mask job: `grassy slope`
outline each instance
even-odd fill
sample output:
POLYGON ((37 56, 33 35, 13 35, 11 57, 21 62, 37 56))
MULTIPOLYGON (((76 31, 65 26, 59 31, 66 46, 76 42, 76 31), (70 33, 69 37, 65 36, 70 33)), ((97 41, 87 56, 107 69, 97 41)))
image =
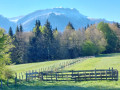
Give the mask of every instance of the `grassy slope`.
POLYGON ((120 72, 120 54, 116 54, 118 53, 115 54, 101 55, 97 57, 86 60, 81 63, 76 64, 71 67, 65 69, 70 70, 83 70, 96 69, 94 68, 99 69, 109 69, 109 67, 112 68, 113 66, 114 69, 118 69, 120 72))
POLYGON ((18 73, 25 72, 31 70, 38 70, 42 68, 46 68, 50 66, 52 66, 57 67, 60 63, 68 61, 69 60, 58 60, 54 61, 48 61, 44 62, 30 63, 26 64, 12 65, 8 66, 9 68, 13 70, 13 71, 18 73))
MULTIPOLYGON (((75 82, 45 82, 37 81, 33 83, 34 82, 28 83, 26 82, 19 84, 22 85, 15 88, 11 86, 10 88, 6 88, 11 90, 13 89, 14 90, 16 89, 21 90, 28 90, 41 89, 54 90, 56 89, 61 90, 65 89, 64 90, 70 89, 71 90, 88 90, 105 89, 111 89, 115 90, 116 89, 120 90, 120 80, 116 81, 91 81, 75 82)), ((68 68, 65 69, 70 70, 83 70, 96 69, 94 68, 99 69, 109 69, 107 68, 112 67, 119 70, 120 73, 120 54, 109 54, 107 55, 100 55, 99 57, 93 58, 86 60, 81 63, 76 64, 68 68)), ((18 65, 13 66, 14 70, 17 70, 18 67, 20 72, 21 71, 24 70, 26 66, 28 67, 28 69, 32 69, 30 68, 29 68, 27 64, 26 65, 25 67, 21 65, 19 66, 20 65, 16 66, 18 65)), ((34 64, 32 65, 38 68, 39 66, 39 65, 37 66, 34 64)), ((51 64, 53 64, 53 62, 59 62, 57 61, 53 61, 51 64)), ((40 65, 41 66, 42 66, 41 63, 39 63, 40 65)), ((45 64, 45 65, 49 65, 50 64, 45 64)), ((29 64, 30 66, 33 64, 29 64)))

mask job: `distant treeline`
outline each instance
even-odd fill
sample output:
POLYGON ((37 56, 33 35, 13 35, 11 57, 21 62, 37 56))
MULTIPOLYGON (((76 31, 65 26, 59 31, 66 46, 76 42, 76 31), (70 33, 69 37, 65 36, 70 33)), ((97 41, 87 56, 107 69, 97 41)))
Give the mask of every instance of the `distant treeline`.
POLYGON ((47 20, 45 25, 43 26, 41 26, 41 24, 39 20, 36 20, 35 27, 34 27, 32 32, 24 32, 24 30, 21 25, 16 27, 16 32, 13 36, 12 28, 10 26, 9 32, 9 36, 10 36, 12 40, 12 44, 15 46, 8 51, 11 52, 11 56, 10 57, 12 61, 12 63, 21 64, 19 63, 24 63, 39 62, 47 60, 64 59, 69 59, 76 58, 82 56, 99 55, 97 54, 104 53, 109 53, 120 52, 120 25, 117 23, 115 23, 111 24, 102 22, 97 25, 96 24, 92 25, 88 25, 87 27, 77 30, 75 30, 72 24, 72 23, 69 22, 64 31, 65 32, 58 32, 57 28, 53 29, 52 28, 49 21, 47 20))

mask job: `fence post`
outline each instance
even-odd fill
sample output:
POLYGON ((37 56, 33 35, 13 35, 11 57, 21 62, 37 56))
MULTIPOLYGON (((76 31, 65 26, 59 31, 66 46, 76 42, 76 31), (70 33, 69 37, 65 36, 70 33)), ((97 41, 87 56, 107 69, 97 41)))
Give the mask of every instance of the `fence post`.
POLYGON ((35 78, 36 80, 36 76, 37 70, 35 70, 35 78))
POLYGON ((41 72, 41 79, 43 82, 43 72, 41 72))
POLYGON ((8 78, 7 80, 7 87, 8 85, 8 78))
POLYGON ((20 76, 20 72, 19 75, 19 81, 21 79, 20 76))
POLYGON ((106 71, 106 81, 107 79, 107 69, 106 71))
POLYGON ((14 74, 16 74, 15 81, 15 85, 17 85, 17 73, 14 74))
POLYGON ((73 69, 72 71, 72 78, 73 76, 73 69))
POLYGON ((100 71, 101 81, 102 79, 102 75, 100 71))
POLYGON ((26 73, 26 82, 27 80, 27 71, 26 73))
POLYGON ((85 73, 85 81, 86 79, 86 71, 85 73))
POLYGON ((112 81, 113 79, 113 66, 112 68, 112 81))
POLYGON ((33 76, 34 70, 32 70, 32 79, 33 81, 33 76))
POLYGON ((117 82, 118 80, 118 70, 117 72, 117 82))
POLYGON ((91 79, 91 74, 89 73, 90 81, 91 79))
POLYGON ((15 76, 15 87, 17 84, 17 78, 15 76))
POLYGON ((78 82, 80 80, 79 75, 79 71, 78 74, 78 82))
POLYGON ((95 69, 95 81, 96 79, 96 67, 95 69))
POLYGON ((57 71, 56 73, 56 82, 57 80, 57 71))
POLYGON ((52 70, 51 72, 51 82, 52 80, 52 70))
POLYGON ((1 81, 1 89, 2 87, 2 79, 1 81))

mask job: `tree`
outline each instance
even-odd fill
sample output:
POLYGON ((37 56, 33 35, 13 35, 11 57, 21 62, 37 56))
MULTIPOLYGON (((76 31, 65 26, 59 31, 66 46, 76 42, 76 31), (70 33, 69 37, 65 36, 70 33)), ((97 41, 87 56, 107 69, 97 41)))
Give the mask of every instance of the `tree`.
POLYGON ((82 48, 83 55, 88 56, 90 56, 95 55, 96 51, 94 43, 90 41, 87 40, 83 43, 82 48))
POLYGON ((16 31, 20 32, 18 31, 23 32, 23 28, 21 24, 20 25, 20 30, 18 30, 16 31))
POLYGON ((71 22, 69 22, 65 29, 74 30, 74 28, 71 22))
POLYGON ((109 24, 109 28, 110 26, 111 30, 113 30, 113 31, 116 35, 118 39, 117 41, 117 45, 116 52, 120 52, 120 27, 119 29, 118 25, 115 25, 118 23, 111 23, 113 24, 109 24))
POLYGON ((28 63, 29 62, 34 62, 43 61, 44 59, 45 54, 44 56, 43 53, 44 45, 43 47, 44 42, 43 44, 43 39, 40 28, 42 26, 38 26, 40 25, 40 21, 36 20, 36 22, 35 26, 33 30, 33 35, 31 38, 30 36, 29 45, 27 56, 28 63))
POLYGON ((22 33, 21 31, 23 31, 23 29, 22 27, 21 30, 20 32, 19 27, 17 25, 16 32, 16 33, 14 37, 13 44, 15 47, 11 49, 11 56, 12 62, 18 64, 26 62, 24 60, 25 50, 26 46, 25 48, 26 43, 23 37, 23 32, 22 33))
POLYGON ((19 27, 17 25, 16 30, 16 35, 19 31, 19 27))
MULTIPOLYGON (((4 29, 0 28, 0 79, 4 79, 9 77, 6 77, 5 73, 7 72, 6 69, 6 64, 9 64, 11 59, 10 58, 10 54, 9 50, 13 47, 12 42, 11 44, 12 41, 9 35, 8 35, 4 33, 6 31, 4 29)), ((11 73, 10 72, 10 74, 11 74, 11 73)))
POLYGON ((105 39, 107 40, 107 44, 105 53, 111 53, 116 51, 116 50, 118 39, 116 35, 111 29, 107 23, 102 22, 100 23, 99 23, 97 28, 104 33, 105 39))
POLYGON ((13 37, 13 32, 11 26, 9 29, 9 36, 13 37))
POLYGON ((35 26, 39 26, 37 27, 41 26, 40 20, 36 20, 35 26))
POLYGON ((104 36, 103 32, 101 32, 101 31, 97 29, 95 25, 93 25, 88 28, 87 29, 85 32, 86 40, 88 40, 92 42, 93 43, 94 43, 96 51, 95 55, 96 54, 99 54, 103 52, 104 51, 105 51, 107 43, 107 42, 104 36))

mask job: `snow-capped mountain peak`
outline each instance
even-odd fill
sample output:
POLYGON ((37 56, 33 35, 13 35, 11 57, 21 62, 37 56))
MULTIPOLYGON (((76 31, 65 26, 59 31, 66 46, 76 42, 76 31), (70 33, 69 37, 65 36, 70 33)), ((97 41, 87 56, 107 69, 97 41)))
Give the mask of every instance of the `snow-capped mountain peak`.
POLYGON ((73 24, 73 25, 75 29, 81 28, 87 26, 89 24, 98 23, 102 21, 106 21, 107 22, 106 20, 102 19, 93 19, 86 17, 88 16, 83 15, 80 13, 79 12, 77 9, 73 8, 67 8, 60 7, 56 8, 42 10, 38 10, 29 14, 25 15, 26 16, 20 16, 11 18, 10 17, 8 21, 8 19, 1 16, 0 17, 0 23, 1 27, 5 28, 8 32, 9 27, 11 26, 13 29, 15 33, 16 24, 17 25, 22 24, 23 26, 24 31, 31 31, 35 25, 35 21, 38 20, 40 20, 42 25, 44 25, 47 19, 49 20, 51 24, 53 29, 57 27, 59 31, 61 31, 62 32, 65 28, 69 21, 70 22, 73 24))

